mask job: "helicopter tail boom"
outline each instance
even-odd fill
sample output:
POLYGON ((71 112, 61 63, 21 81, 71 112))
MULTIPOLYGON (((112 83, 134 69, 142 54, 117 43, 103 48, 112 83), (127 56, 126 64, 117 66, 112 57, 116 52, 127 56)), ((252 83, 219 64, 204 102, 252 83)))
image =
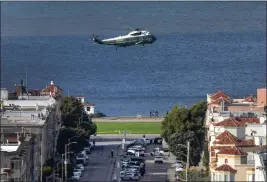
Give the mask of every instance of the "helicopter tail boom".
POLYGON ((93 35, 92 41, 93 41, 95 45, 95 43, 102 44, 104 43, 99 39, 97 37, 99 36, 97 35, 98 36, 93 35))

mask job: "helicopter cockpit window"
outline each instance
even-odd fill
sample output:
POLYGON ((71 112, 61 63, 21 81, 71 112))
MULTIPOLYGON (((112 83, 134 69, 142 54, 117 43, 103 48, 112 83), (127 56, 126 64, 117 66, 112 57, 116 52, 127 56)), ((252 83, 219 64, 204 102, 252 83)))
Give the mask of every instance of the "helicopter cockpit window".
POLYGON ((134 36, 141 35, 141 32, 136 32, 138 33, 131 33, 130 35, 134 36))

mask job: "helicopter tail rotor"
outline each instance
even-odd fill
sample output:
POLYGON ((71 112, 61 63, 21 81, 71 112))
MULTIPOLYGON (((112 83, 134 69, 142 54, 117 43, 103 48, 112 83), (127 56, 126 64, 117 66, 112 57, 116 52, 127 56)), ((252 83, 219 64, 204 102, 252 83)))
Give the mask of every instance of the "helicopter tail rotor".
POLYGON ((97 37, 100 35, 94 35, 93 33, 91 40, 92 40, 95 45, 98 40, 97 37))

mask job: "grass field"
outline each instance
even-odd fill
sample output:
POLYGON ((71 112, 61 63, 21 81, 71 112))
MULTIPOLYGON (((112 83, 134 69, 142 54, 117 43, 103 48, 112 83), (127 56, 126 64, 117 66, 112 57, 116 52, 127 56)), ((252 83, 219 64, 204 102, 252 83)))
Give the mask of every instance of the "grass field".
POLYGON ((101 134, 120 134, 124 132, 124 130, 127 130, 129 134, 160 134, 161 132, 161 123, 159 122, 96 122, 97 126, 97 133, 101 134))

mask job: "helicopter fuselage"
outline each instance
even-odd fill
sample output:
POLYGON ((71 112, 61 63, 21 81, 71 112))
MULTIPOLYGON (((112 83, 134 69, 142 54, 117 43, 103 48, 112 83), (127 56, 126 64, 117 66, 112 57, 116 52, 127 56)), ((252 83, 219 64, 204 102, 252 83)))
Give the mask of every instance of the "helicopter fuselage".
POLYGON ((155 36, 146 31, 132 31, 134 32, 130 32, 128 35, 120 36, 112 38, 100 40, 95 38, 94 41, 100 44, 111 45, 113 45, 117 47, 124 47, 136 45, 152 44, 153 43, 157 40, 155 36))

